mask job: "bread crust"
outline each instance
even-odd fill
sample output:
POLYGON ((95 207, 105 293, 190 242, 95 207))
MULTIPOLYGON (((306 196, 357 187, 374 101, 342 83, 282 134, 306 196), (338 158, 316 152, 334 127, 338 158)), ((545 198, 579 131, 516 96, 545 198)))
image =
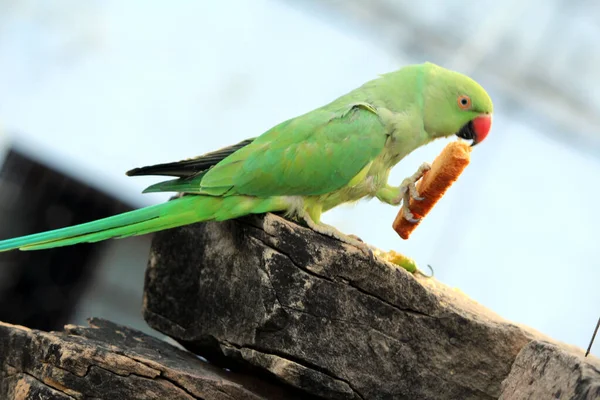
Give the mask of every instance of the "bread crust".
POLYGON ((416 228, 424 217, 427 215, 448 189, 458 178, 470 161, 471 146, 467 142, 461 141, 456 141, 448 144, 436 158, 432 164, 431 169, 425 173, 421 180, 416 185, 417 191, 423 200, 410 199, 409 208, 414 217, 420 220, 415 223, 410 222, 404 217, 402 208, 398 213, 392 225, 394 230, 398 233, 400 237, 406 240, 416 228))

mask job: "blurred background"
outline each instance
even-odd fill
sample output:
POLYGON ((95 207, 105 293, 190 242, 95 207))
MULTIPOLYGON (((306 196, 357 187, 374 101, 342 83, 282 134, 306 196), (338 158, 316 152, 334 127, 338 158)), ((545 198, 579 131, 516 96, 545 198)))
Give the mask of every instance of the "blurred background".
MULTIPOLYGON (((398 210, 373 200, 326 213, 323 220, 382 249, 399 251, 415 259, 420 266, 433 265, 437 279, 460 290, 505 318, 528 325, 562 341, 586 348, 600 311, 600 213, 598 209, 600 161, 600 3, 590 0, 501 1, 313 0, 223 0, 219 2, 157 1, 65 1, 0 0, 0 238, 5 238, 78 223, 167 200, 171 194, 139 194, 155 177, 129 178, 123 173, 134 167, 183 159, 254 137, 278 123, 322 105, 378 75, 408 64, 430 61, 472 76, 488 90, 495 102, 494 127, 488 139, 473 152, 471 165, 407 242, 400 239, 390 226, 398 210)), ((60 329, 64 323, 84 323, 87 317, 100 316, 150 332, 140 315, 143 281, 151 237, 147 236, 29 253, 12 252, 0 254, 0 320, 43 329, 60 329)), ((390 182, 397 185, 424 161, 431 161, 448 142, 441 140, 414 152, 392 171, 390 182)))

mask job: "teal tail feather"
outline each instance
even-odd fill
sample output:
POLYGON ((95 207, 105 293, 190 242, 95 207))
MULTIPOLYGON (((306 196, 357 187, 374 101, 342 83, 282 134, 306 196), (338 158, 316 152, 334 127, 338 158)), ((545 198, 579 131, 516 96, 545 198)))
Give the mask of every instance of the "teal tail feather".
POLYGON ((260 198, 245 196, 216 197, 197 195, 181 197, 168 202, 132 211, 79 225, 62 228, 45 232, 0 241, 0 252, 17 249, 24 250, 38 250, 71 245, 88 242, 96 242, 113 238, 121 238, 146 234, 198 222, 214 220, 218 221, 230 219, 248 214, 285 210, 286 204, 279 198, 260 198))

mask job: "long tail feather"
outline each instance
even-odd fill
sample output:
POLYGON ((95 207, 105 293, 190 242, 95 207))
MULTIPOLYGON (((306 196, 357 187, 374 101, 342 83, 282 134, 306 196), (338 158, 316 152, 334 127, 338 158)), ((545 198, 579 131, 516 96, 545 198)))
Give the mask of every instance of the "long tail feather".
POLYGON ((161 204, 78 225, 6 240, 0 242, 0 252, 16 249, 25 250, 37 250, 71 245, 87 242, 95 242, 113 238, 120 238, 145 234, 203 221, 214 220, 225 220, 252 213, 259 213, 283 210, 286 205, 277 198, 265 199, 243 196, 232 196, 224 198, 205 196, 186 196, 161 204))

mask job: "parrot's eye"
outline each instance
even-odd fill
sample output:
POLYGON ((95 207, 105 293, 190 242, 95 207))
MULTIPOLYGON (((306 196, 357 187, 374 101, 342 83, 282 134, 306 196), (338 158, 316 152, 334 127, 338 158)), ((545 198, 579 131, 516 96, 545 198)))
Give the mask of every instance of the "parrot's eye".
POLYGON ((470 109, 471 105, 471 101, 470 97, 465 95, 462 95, 458 97, 457 101, 460 108, 464 110, 470 109))

